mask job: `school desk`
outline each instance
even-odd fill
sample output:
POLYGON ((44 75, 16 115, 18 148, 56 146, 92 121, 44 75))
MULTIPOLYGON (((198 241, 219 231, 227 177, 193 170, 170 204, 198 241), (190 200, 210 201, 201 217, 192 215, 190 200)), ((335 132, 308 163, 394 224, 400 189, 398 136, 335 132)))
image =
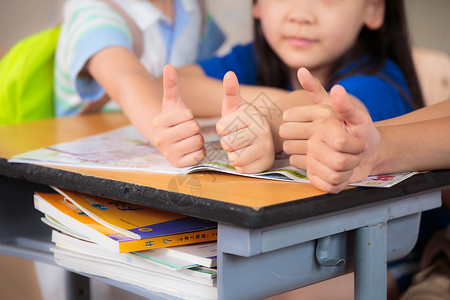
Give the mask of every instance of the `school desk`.
MULTIPOLYGON (((336 195, 323 193, 309 184, 256 179, 210 172, 190 175, 177 175, 122 171, 110 171, 72 167, 54 167, 8 163, 6 159, 15 154, 98 133, 128 124, 128 120, 122 114, 106 114, 48 120, 0 127, 0 173, 1 192, 0 234, 1 240, 0 253, 53 263, 48 248, 50 243, 49 228, 39 222, 40 213, 33 210, 30 191, 44 189, 49 185, 130 202, 217 221, 218 225, 218 299, 259 299, 340 275, 355 270, 355 299, 386 299, 386 261, 405 256, 413 247, 417 238, 421 212, 441 206, 440 190, 450 184, 450 170, 421 173, 390 188, 350 188, 336 195)), ((106 279, 102 280, 152 299, 165 299, 163 295, 106 279)), ((84 277, 70 273, 72 291, 87 283, 84 277)))

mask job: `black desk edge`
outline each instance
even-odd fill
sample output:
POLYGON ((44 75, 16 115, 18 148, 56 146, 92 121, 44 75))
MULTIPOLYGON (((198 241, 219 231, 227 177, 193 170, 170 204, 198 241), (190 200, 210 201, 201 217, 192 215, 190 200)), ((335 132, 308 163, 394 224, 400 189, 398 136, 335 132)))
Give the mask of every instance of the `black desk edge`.
POLYGON ((359 187, 346 190, 336 195, 326 194, 263 207, 259 210, 255 210, 249 207, 185 194, 181 198, 179 193, 133 184, 126 182, 84 175, 67 171, 36 165, 26 164, 8 163, 6 159, 0 157, 0 175, 45 185, 52 185, 66 189, 105 197, 202 218, 252 228, 258 228, 320 215, 388 199, 400 197, 435 189, 450 186, 450 170, 438 170, 418 174, 389 188, 373 188, 359 187))

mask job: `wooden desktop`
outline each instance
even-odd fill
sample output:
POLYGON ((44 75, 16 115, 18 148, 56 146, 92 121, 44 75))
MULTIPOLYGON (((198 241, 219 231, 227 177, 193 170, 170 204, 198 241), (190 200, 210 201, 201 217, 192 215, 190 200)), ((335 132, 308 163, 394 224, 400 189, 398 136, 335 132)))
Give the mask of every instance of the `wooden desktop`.
MULTIPOLYGON (((55 167, 8 163, 7 159, 16 154, 91 135, 129 124, 128 120, 121 114, 105 114, 54 119, 0 127, 0 175, 3 182, 2 189, 10 188, 9 194, 15 194, 10 186, 40 185, 52 185, 64 188, 213 220, 219 222, 218 257, 218 298, 223 299, 258 299, 346 273, 355 270, 355 294, 357 299, 386 299, 386 261, 406 255, 415 244, 421 211, 440 206, 440 190, 450 184, 450 171, 436 171, 419 174, 390 188, 350 188, 336 195, 327 194, 314 188, 311 184, 273 181, 211 172, 206 172, 188 175, 177 175, 122 171, 110 171, 72 167, 55 167)), ((3 244, 0 253, 51 262, 51 258, 40 247, 43 257, 23 250, 21 243, 3 244)), ((158 296, 115 282, 111 283, 147 296, 158 296)), ((8 207, 14 208, 13 199, 1 199, 2 204, 8 200, 8 207)), ((12 221, 3 215, 1 225, 12 221)), ((22 222, 37 222, 28 219, 22 222)), ((28 204, 32 209, 32 203, 30 199, 28 204)))

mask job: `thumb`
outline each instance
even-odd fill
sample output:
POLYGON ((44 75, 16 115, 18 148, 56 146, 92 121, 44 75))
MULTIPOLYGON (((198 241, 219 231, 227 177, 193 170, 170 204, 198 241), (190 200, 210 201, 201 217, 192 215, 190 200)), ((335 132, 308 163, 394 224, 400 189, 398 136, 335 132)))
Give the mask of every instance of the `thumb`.
POLYGON ((179 106, 184 106, 184 103, 179 95, 177 83, 177 75, 176 71, 174 67, 170 65, 165 65, 163 71, 163 93, 162 110, 165 111, 171 110, 173 108, 179 106))
POLYGON ((368 112, 351 101, 350 97, 346 91, 343 86, 338 85, 334 85, 330 92, 330 99, 332 107, 341 119, 350 125, 357 125, 362 124, 368 122, 372 122, 368 112))
POLYGON ((313 104, 327 104, 329 100, 329 96, 328 94, 318 79, 313 76, 306 68, 303 67, 298 70, 297 75, 299 81, 305 91, 307 91, 311 98, 313 104))
POLYGON ((223 79, 223 87, 224 97, 222 107, 222 117, 227 115, 237 110, 244 103, 240 95, 240 92, 238 80, 236 76, 233 72, 229 71, 225 75, 223 79))

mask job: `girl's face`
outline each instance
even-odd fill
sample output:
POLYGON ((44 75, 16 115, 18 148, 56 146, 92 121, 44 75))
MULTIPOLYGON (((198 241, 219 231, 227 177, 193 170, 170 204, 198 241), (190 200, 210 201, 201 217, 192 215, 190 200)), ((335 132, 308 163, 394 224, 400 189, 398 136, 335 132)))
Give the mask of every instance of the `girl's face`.
POLYGON ((270 46, 287 66, 296 72, 299 67, 305 67, 323 78, 320 74, 327 74, 333 63, 347 52, 355 43, 359 33, 364 25, 373 30, 378 29, 383 24, 384 18, 385 0, 257 0, 253 7, 253 16, 260 19, 263 33, 270 46))

